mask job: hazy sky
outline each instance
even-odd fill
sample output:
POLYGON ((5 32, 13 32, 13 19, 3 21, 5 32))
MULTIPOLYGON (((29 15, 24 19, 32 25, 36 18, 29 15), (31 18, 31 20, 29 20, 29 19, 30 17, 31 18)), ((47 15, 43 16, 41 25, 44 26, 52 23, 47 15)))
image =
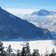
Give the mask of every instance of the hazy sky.
POLYGON ((43 9, 52 10, 56 10, 56 0, 0 0, 0 5, 3 9, 4 8, 10 12, 17 14, 24 14, 28 13, 28 14, 34 11, 35 10, 43 9))

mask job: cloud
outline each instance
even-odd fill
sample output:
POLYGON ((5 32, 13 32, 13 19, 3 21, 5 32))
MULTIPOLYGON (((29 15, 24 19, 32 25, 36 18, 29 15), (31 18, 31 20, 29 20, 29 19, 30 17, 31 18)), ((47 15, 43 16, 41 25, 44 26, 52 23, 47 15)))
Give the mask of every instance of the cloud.
POLYGON ((4 9, 11 13, 17 16, 23 15, 26 14, 30 14, 36 10, 37 9, 24 9, 12 8, 6 8, 4 9))

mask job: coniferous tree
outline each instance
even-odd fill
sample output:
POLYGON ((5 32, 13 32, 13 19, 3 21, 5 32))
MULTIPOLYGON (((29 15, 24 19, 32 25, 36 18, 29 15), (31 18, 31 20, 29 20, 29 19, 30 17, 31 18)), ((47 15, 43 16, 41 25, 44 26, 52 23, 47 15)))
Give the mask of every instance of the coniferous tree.
POLYGON ((22 56, 30 56, 30 52, 29 43, 25 43, 27 44, 23 47, 22 52, 22 56))
POLYGON ((51 54, 49 55, 52 56, 56 56, 55 50, 53 49, 51 54))
POLYGON ((6 54, 4 50, 3 44, 0 40, 0 56, 6 56, 6 54))
POLYGON ((46 47, 46 49, 45 56, 49 56, 49 52, 48 51, 46 47))
POLYGON ((26 56, 26 53, 24 49, 25 47, 22 48, 21 56, 26 56))
POLYGON ((9 44, 7 51, 7 55, 10 56, 11 56, 12 52, 11 44, 10 46, 9 44))
POLYGON ((17 56, 20 56, 19 50, 17 50, 17 56))
POLYGON ((27 49, 27 53, 28 55, 26 56, 30 56, 30 49, 28 41, 26 44, 27 49))
POLYGON ((40 50, 34 49, 33 55, 31 56, 40 56, 39 51, 40 50))
POLYGON ((11 56, 16 56, 13 52, 11 56))

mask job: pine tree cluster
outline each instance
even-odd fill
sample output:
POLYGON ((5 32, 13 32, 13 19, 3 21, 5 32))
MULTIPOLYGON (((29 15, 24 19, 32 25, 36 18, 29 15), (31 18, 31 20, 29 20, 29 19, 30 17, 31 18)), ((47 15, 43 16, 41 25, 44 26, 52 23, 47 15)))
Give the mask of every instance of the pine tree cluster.
MULTIPOLYGON (((19 49, 18 49, 16 54, 14 53, 11 47, 11 46, 10 44, 5 52, 4 48, 6 47, 4 47, 2 42, 0 40, 0 56, 38 56, 43 56, 42 54, 40 55, 40 54, 38 49, 34 49, 33 53, 30 52, 29 43, 26 43, 25 47, 24 45, 23 47, 21 53, 19 49)), ((51 56, 56 56, 55 50, 53 48, 52 53, 48 54, 48 52, 46 52, 44 56, 51 56)))

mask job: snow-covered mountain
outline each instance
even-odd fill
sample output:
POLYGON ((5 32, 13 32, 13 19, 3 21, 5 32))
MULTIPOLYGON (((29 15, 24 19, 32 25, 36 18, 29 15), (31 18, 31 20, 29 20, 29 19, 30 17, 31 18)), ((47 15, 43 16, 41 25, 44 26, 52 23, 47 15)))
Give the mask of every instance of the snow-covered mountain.
POLYGON ((50 11, 43 9, 39 10, 41 11, 36 11, 31 14, 34 15, 43 16, 52 15, 56 13, 56 12, 50 11))
POLYGON ((56 32, 56 12, 52 11, 44 10, 46 9, 41 9, 40 11, 36 11, 31 14, 27 15, 24 15, 24 19, 25 19, 30 22, 37 26, 42 28, 46 28, 50 30, 51 31, 52 31, 56 32))

